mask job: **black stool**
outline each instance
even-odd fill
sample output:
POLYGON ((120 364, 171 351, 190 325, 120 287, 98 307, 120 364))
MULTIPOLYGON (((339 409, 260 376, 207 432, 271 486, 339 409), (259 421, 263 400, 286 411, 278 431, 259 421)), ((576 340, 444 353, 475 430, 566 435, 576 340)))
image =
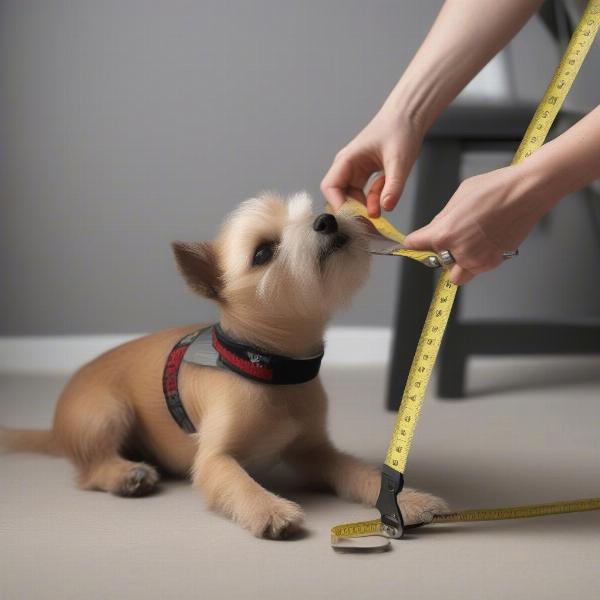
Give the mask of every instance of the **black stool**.
MULTIPOLYGON (((465 152, 515 151, 535 110, 535 105, 508 106, 478 105, 457 105, 449 108, 428 133, 417 166, 417 185, 414 209, 409 231, 422 227, 431 221, 459 186, 461 159, 465 152)), ((441 397, 456 398, 464 396, 464 377, 468 355, 542 354, 555 353, 600 353, 600 326, 510 322, 479 321, 475 323, 462 323, 457 319, 459 299, 456 303, 447 329, 439 363, 438 393, 441 397)), ((413 261, 401 261, 401 271, 390 368, 387 405, 389 409, 397 410, 432 294, 436 272, 413 261)), ((554 127, 561 128, 571 125, 582 115, 562 111, 554 127)))

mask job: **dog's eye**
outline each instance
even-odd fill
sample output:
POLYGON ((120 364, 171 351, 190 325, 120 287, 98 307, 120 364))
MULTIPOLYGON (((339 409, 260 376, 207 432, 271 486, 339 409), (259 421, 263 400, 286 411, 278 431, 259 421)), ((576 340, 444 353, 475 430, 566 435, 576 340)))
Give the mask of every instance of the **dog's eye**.
POLYGON ((258 266, 263 265, 267 263, 273 258, 275 251, 276 246, 275 242, 267 242, 260 245, 256 248, 252 263, 252 266, 258 266))

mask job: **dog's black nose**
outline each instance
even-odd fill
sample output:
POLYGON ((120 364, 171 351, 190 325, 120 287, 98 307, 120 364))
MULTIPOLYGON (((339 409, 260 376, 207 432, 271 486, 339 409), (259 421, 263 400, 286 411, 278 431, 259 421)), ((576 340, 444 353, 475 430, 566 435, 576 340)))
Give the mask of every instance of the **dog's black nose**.
POLYGON ((322 214, 318 215, 313 223, 313 229, 317 232, 326 235, 336 233, 338 229, 337 219, 332 215, 327 213, 322 214))

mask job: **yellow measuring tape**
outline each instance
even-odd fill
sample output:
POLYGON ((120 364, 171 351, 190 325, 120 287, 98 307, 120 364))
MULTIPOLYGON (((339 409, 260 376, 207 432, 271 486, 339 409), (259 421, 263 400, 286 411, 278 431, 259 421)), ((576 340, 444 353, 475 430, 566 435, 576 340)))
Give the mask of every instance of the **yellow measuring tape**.
MULTIPOLYGON (((380 550, 389 548, 389 538, 402 538, 404 525, 396 497, 403 486, 403 477, 416 425, 457 291, 457 287, 450 282, 447 270, 443 269, 437 283, 409 374, 391 439, 382 470, 381 491, 376 505, 381 514, 381 519, 337 525, 331 529, 331 544, 337 550, 380 550), (382 536, 383 540, 379 542, 373 541, 364 546, 354 545, 358 538, 382 536)), ((521 162, 541 146, 571 87, 600 26, 600 0, 590 0, 576 29, 511 163, 521 162)), ((435 515, 424 515, 420 524, 499 520, 523 518, 596 510, 600 509, 600 497, 546 504, 486 509, 475 509, 435 515)), ((368 219, 379 234, 400 244, 404 242, 405 236, 383 217, 370 219, 363 205, 349 198, 342 209, 345 213, 368 219)), ((440 266, 441 262, 435 252, 407 250, 398 246, 387 253, 416 260, 430 267, 440 266)))

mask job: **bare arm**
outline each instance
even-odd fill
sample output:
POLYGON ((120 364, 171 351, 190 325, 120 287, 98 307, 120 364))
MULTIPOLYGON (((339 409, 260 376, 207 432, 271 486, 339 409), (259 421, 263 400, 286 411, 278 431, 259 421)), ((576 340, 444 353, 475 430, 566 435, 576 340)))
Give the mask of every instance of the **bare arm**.
POLYGON ((430 31, 400 80, 391 93, 384 106, 393 112, 404 113, 427 129, 448 105, 485 65, 488 61, 508 43, 540 6, 544 0, 446 0, 430 31))
POLYGON ((544 214, 549 210, 563 197, 588 185, 600 177, 600 105, 564 133, 541 148, 523 163, 524 169, 541 180, 540 184, 547 193, 545 204, 542 208, 544 214))
POLYGON ((405 182, 418 154, 424 134, 442 111, 477 73, 520 29, 541 4, 543 0, 447 0, 422 45, 378 113, 362 132, 340 151, 321 184, 321 188, 328 201, 336 208, 342 205, 347 194, 366 203, 371 216, 377 216, 382 205, 387 211, 394 208, 402 192, 405 182), (366 198, 363 189, 371 174, 384 169, 385 179, 378 180, 366 198))
POLYGON ((543 146, 530 157, 521 163, 470 178, 464 181, 444 208, 429 225, 406 237, 407 248, 449 249, 458 263, 452 267, 451 280, 458 284, 466 283, 477 274, 492 269, 502 263, 501 253, 519 247, 536 223, 565 196, 584 187, 600 177, 600 106, 560 136, 543 146))

